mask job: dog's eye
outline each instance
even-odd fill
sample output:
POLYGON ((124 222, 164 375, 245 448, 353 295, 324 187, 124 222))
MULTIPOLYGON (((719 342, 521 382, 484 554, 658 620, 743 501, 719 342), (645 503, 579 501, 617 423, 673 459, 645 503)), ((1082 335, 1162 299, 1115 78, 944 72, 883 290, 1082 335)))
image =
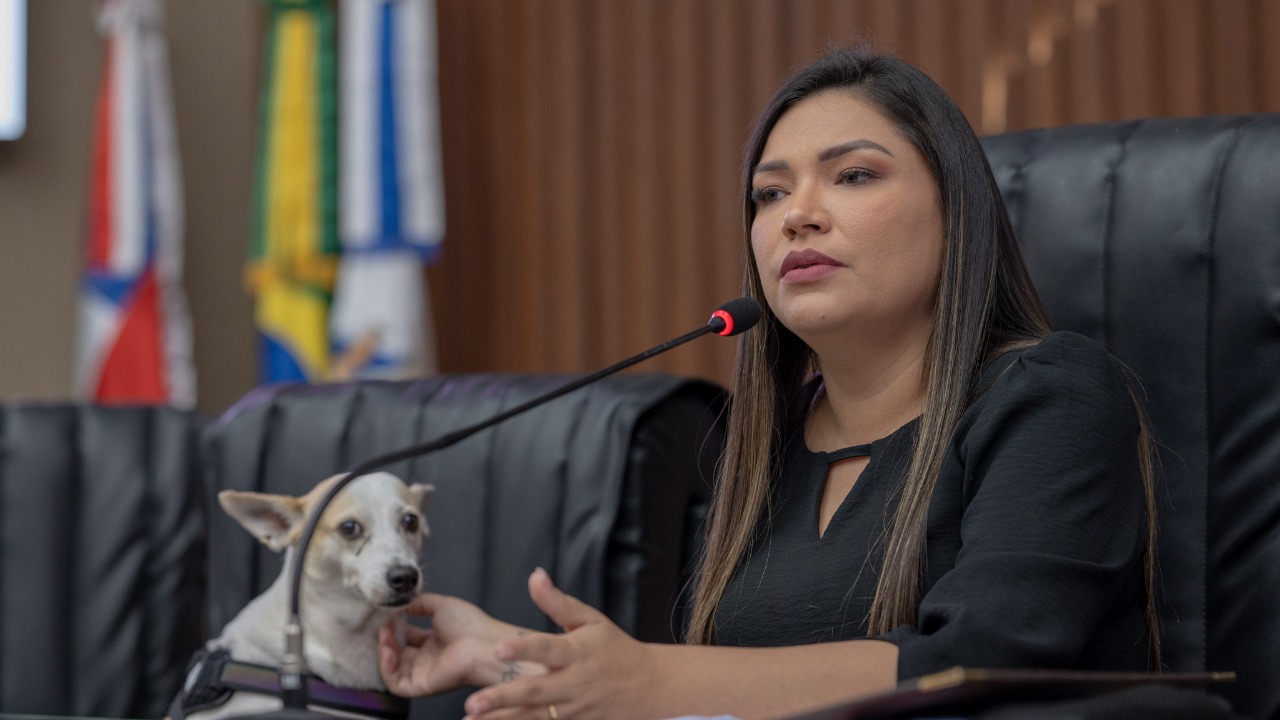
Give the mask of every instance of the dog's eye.
POLYGON ((409 533, 415 533, 418 531, 420 523, 418 516, 414 514, 405 514, 402 518, 401 523, 404 530, 409 533))
POLYGON ((354 520, 347 520, 338 525, 338 531, 342 537, 348 540, 354 540, 360 538, 363 532, 363 529, 360 523, 354 520))

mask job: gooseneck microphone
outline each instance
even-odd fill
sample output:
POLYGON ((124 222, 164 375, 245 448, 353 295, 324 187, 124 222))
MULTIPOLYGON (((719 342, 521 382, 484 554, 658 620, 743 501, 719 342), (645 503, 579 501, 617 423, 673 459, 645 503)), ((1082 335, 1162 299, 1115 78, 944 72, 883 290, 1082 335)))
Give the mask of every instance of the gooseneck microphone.
POLYGON ((305 554, 323 512, 337 494, 355 478, 392 464, 446 448, 474 434, 633 365, 704 335, 713 333, 724 336, 734 336, 750 330, 759 320, 763 311, 754 299, 743 297, 726 302, 717 309, 705 325, 619 362, 570 382, 558 388, 480 422, 454 431, 436 439, 377 456, 355 465, 340 478, 321 499, 314 509, 302 534, 291 571, 289 616, 285 630, 285 650, 280 667, 280 683, 282 692, 283 710, 262 716, 276 719, 326 717, 307 711, 306 665, 303 653, 303 635, 300 618, 299 597, 305 554))

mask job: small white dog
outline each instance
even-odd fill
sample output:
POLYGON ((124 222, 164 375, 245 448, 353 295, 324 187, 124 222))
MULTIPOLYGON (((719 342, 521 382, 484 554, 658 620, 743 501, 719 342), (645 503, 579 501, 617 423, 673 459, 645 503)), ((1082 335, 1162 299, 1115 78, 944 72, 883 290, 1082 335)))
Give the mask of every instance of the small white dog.
MULTIPOLYGON (((434 486, 422 484, 407 486, 393 474, 381 472, 355 478, 329 505, 316 528, 306 555, 299 602, 307 668, 312 677, 309 695, 315 709, 389 717, 403 711, 385 691, 378 668, 377 633, 388 620, 403 616, 401 610, 422 588, 418 557, 427 526, 422 513, 434 486)), ((170 716, 204 720, 280 709, 281 701, 269 693, 278 690, 276 671, 284 651, 284 630, 289 612, 289 578, 300 538, 315 506, 341 476, 332 476, 301 497, 224 490, 218 496, 222 508, 272 551, 285 552, 283 572, 265 592, 251 601, 194 660, 182 692, 171 707, 170 716)))

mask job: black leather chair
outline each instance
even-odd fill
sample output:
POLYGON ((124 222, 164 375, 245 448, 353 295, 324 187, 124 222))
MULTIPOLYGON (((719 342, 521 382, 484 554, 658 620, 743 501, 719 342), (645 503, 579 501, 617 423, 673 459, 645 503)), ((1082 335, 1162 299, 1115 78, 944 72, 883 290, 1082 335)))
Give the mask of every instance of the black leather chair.
MULTIPOLYGON (((627 375, 608 378, 473 436, 448 449, 387 468, 407 480, 437 485, 426 513, 431 532, 423 551, 426 588, 468 598, 500 618, 532 628, 555 629, 528 597, 525 579, 537 565, 546 568, 561 587, 599 608, 637 638, 672 642, 684 625, 681 597, 723 440, 719 420, 723 392, 710 384, 662 375, 627 375)), ((564 384, 572 378, 528 375, 458 375, 408 382, 363 382, 329 386, 270 386, 250 395, 208 428, 204 456, 211 493, 228 488, 300 494, 321 479, 373 456, 436 437, 487 418, 564 384)), ((281 557, 262 547, 228 517, 218 512, 210 521, 210 624, 213 635, 251 598, 265 589, 279 573, 281 557)), ((460 717, 464 692, 413 701, 414 717, 460 717)))
POLYGON ((1160 549, 1164 657, 1171 671, 1235 670, 1239 681, 1215 688, 1250 718, 1280 718, 1280 114, 1147 120, 1012 133, 983 140, 1035 280, 1055 327, 1080 332, 1104 343, 1142 378, 1161 451, 1164 491, 1161 500, 1160 549))
POLYGON ((160 717, 180 683, 188 656, 203 640, 205 532, 198 452, 201 421, 196 415, 163 408, 107 408, 89 405, 15 404, 0 406, 0 713, 121 717, 160 717))

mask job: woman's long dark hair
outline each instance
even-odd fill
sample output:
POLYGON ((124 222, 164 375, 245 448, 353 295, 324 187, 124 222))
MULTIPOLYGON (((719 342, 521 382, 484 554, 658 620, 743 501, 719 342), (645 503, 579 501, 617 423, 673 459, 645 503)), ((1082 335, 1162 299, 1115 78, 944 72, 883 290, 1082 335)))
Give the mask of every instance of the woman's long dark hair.
MULTIPOLYGON (((968 405, 974 379, 985 362, 1007 348, 1037 343, 1052 331, 1026 269, 998 187, 980 143, 958 107, 930 78, 909 63, 859 47, 830 53, 797 73, 777 91, 756 125, 746 151, 742 182, 746 251, 744 291, 766 308, 760 327, 743 338, 737 359, 726 449, 709 521, 707 538, 687 639, 698 644, 712 641, 716 609, 733 574, 749 550, 767 509, 770 488, 779 469, 783 439, 793 418, 804 416, 802 387, 814 372, 814 353, 769 311, 749 243, 755 207, 751 200, 752 174, 774 125, 793 105, 819 92, 842 89, 876 106, 922 154, 938 187, 944 227, 943 259, 924 371, 925 400, 912 455, 888 537, 870 617, 872 636, 915 621, 922 591, 927 511, 946 449, 959 417, 968 405)), ((1141 437, 1150 529, 1154 532, 1154 496, 1149 443, 1141 437)), ((1154 666, 1158 667, 1158 638, 1154 632, 1154 604, 1147 602, 1154 666)), ((1148 546, 1147 581, 1149 599, 1153 583, 1153 542, 1148 546)))

